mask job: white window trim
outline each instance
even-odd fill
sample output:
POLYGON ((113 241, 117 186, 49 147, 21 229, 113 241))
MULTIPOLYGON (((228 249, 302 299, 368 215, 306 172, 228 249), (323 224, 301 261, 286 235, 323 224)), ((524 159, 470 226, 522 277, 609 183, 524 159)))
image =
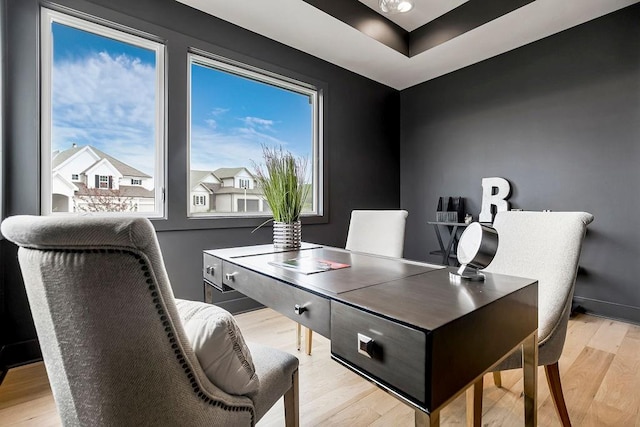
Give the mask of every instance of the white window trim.
MULTIPOLYGON (((309 161, 313 183, 311 194, 313 198, 313 204, 315 211, 302 213, 301 216, 324 216, 324 204, 323 171, 324 167, 323 148, 323 96, 321 90, 310 84, 219 56, 195 49, 187 54, 187 103, 188 115, 187 119, 189 124, 187 134, 187 171, 191 170, 190 164, 191 154, 191 125, 192 121, 191 108, 192 102, 191 95, 192 79, 191 70, 193 64, 216 69, 243 77, 302 94, 308 96, 313 106, 314 116, 312 122, 312 157, 309 161)), ((210 219, 234 217, 267 217, 272 215, 268 212, 260 213, 253 212, 249 214, 233 212, 215 213, 205 213, 191 212, 187 205, 187 217, 192 218, 203 218, 210 219)), ((190 191, 191 182, 187 180, 187 192, 190 191)))
MULTIPOLYGON (((52 26, 54 22, 58 23, 127 43, 153 51, 156 59, 155 67, 157 75, 156 84, 156 92, 157 96, 155 116, 155 133, 156 137, 155 146, 154 192, 155 206, 154 212, 139 213, 127 211, 127 215, 135 215, 153 218, 166 218, 165 185, 166 181, 165 164, 166 140, 166 113, 165 94, 166 90, 165 63, 165 46, 158 42, 90 21, 69 15, 43 7, 41 11, 41 40, 40 53, 41 73, 40 77, 41 85, 41 176, 40 180, 41 204, 41 214, 46 215, 73 215, 78 213, 71 212, 57 213, 52 212, 51 200, 52 196, 52 164, 51 160, 52 88, 53 47, 52 26)), ((115 212, 92 213, 105 216, 120 215, 115 212)), ((114 23, 113 27, 122 27, 114 23)), ((132 32, 137 31, 128 29, 132 32)))

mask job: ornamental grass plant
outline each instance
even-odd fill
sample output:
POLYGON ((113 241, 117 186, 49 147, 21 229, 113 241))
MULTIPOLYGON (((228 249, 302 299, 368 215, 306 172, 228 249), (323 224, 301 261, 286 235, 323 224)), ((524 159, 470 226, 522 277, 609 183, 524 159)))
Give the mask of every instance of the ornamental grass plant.
POLYGON ((259 165, 254 162, 254 167, 256 171, 256 179, 273 214, 274 221, 291 224, 299 220, 303 205, 309 194, 310 186, 305 184, 305 180, 308 162, 306 158, 296 157, 290 152, 285 150, 281 147, 269 147, 262 145, 264 165, 259 165))

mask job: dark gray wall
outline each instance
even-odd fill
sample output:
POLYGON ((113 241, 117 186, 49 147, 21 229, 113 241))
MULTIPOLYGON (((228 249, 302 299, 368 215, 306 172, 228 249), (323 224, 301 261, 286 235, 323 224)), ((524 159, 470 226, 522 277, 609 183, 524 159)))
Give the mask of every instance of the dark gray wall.
MULTIPOLYGON (((252 234, 248 221, 234 222, 231 228, 219 228, 220 223, 213 220, 190 220, 186 218, 186 155, 186 106, 186 50, 190 45, 318 85, 325 90, 325 181, 327 185, 326 216, 320 223, 303 225, 303 240, 340 246, 345 243, 350 211, 357 208, 399 208, 399 117, 389 120, 399 108, 399 95, 397 91, 298 51, 192 9, 172 0, 59 0, 59 4, 151 33, 166 40, 168 64, 168 200, 168 221, 154 221, 170 278, 177 297, 202 301, 202 250, 228 246, 268 243, 271 239, 269 226, 252 234), (385 180, 379 180, 381 170, 385 171, 385 180)), ((39 2, 35 0, 7 0, 8 14, 3 26, 7 31, 8 55, 8 107, 5 112, 6 134, 6 215, 39 214, 39 135, 38 20, 39 2)), ((16 261, 16 248, 3 240, 1 244, 5 296, 3 303, 6 310, 2 319, 2 345, 36 338, 16 261)))
POLYGON ((578 278, 575 301, 599 314, 640 322, 640 289, 636 272, 640 251, 640 228, 636 224, 640 210, 640 27, 640 5, 635 5, 502 55, 401 92, 401 206, 409 211, 405 256, 415 259, 437 261, 426 254, 438 247, 434 231, 425 221, 434 220, 438 195, 466 196, 468 209, 476 219, 480 209, 482 177, 500 176, 511 181, 513 207, 529 210, 585 210, 595 215, 595 221, 589 228, 581 263, 585 271, 578 278))

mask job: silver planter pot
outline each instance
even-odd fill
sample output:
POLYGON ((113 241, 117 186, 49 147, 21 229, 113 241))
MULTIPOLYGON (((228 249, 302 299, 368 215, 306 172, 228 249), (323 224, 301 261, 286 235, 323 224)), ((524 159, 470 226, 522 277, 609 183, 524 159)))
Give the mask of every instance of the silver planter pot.
POLYGON ((301 222, 297 221, 293 223, 287 223, 275 221, 273 223, 273 243, 275 248, 282 249, 295 249, 301 247, 301 222))

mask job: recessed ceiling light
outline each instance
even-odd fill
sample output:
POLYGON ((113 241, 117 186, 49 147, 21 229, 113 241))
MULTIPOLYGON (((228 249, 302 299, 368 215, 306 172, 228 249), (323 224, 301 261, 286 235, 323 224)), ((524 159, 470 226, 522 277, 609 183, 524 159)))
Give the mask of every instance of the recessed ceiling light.
POLYGON ((404 13, 410 11, 414 6, 412 0, 380 0, 379 5, 380 9, 385 13, 393 14, 400 13, 404 13))

